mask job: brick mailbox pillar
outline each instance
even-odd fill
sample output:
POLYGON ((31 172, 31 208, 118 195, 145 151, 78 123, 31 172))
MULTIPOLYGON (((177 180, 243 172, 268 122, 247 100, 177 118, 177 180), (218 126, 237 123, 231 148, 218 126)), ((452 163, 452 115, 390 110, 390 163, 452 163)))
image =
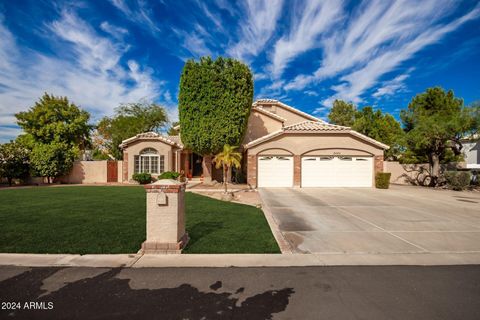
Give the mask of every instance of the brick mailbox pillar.
POLYGON ((189 238, 185 230, 185 184, 171 179, 164 179, 145 186, 146 194, 146 219, 147 223, 146 234, 146 240, 142 245, 141 252, 148 254, 152 253, 155 254, 180 253, 187 243, 189 238))

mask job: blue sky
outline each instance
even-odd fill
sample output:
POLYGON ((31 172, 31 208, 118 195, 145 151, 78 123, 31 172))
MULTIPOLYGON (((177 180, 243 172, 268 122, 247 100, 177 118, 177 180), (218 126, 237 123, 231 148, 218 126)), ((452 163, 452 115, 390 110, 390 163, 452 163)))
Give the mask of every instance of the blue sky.
POLYGON ((177 101, 179 77, 185 60, 205 55, 234 57, 242 60, 250 66, 255 76, 255 98, 274 98, 322 118, 326 116, 333 100, 338 98, 354 102, 360 106, 371 105, 397 116, 400 109, 405 108, 414 95, 435 84, 452 90, 468 104, 480 98, 480 3, 476 1, 425 0, 419 1, 343 1, 339 0, 285 1, 279 0, 211 1, 123 0, 83 1, 1 0, 0 5, 0 142, 9 141, 22 131, 15 125, 14 113, 28 109, 45 92, 66 96, 91 113, 94 121, 111 113, 118 104, 145 99, 163 104, 167 108, 172 121, 177 117, 177 101))

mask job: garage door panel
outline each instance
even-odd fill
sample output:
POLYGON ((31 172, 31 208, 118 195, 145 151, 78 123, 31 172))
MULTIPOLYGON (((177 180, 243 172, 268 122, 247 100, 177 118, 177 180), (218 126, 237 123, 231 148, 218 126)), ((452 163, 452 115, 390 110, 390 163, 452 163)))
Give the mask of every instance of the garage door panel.
POLYGON ((293 187, 293 157, 289 156, 263 156, 258 158, 258 187, 293 187))
POLYGON ((324 156, 320 157, 302 157, 302 187, 372 187, 373 162, 371 157, 357 157, 324 156))

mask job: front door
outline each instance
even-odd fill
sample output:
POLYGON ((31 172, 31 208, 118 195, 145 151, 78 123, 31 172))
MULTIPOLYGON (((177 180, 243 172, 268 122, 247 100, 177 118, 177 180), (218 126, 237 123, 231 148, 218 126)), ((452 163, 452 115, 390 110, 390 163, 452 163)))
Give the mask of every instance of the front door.
POLYGON ((192 159, 191 163, 192 169, 192 176, 196 177, 200 177, 203 173, 203 169, 202 165, 203 157, 200 155, 193 153, 192 154, 192 159))

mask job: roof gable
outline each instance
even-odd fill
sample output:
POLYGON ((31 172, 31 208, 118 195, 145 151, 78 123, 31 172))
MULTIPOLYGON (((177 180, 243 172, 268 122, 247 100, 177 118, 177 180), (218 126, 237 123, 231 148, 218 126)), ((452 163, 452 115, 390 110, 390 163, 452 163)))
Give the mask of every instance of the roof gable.
POLYGON ((143 140, 157 140, 178 148, 183 148, 183 146, 180 141, 178 136, 164 136, 155 132, 145 132, 147 133, 142 133, 138 134, 135 136, 122 141, 122 143, 118 146, 122 149, 126 147, 130 144, 136 141, 143 140))
POLYGON ((254 101, 253 106, 264 110, 266 110, 262 108, 262 105, 274 105, 294 114, 295 114, 307 120, 322 122, 324 122, 324 121, 318 118, 313 116, 293 107, 286 104, 280 101, 273 99, 259 99, 259 100, 254 101))

